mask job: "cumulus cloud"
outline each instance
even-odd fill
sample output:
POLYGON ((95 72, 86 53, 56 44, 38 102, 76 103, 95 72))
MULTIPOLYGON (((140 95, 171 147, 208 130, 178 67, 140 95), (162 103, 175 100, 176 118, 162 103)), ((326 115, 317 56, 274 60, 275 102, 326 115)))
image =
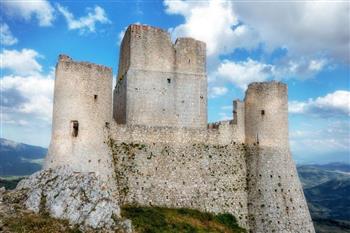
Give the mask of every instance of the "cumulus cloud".
POLYGON ((0 88, 1 96, 1 102, 2 113, 10 120, 12 115, 14 115, 13 119, 17 118, 22 115, 23 119, 19 119, 23 122, 33 117, 49 122, 51 122, 53 90, 54 84, 53 73, 46 76, 42 75, 19 76, 11 75, 0 78, 1 84, 0 88))
POLYGON ((10 30, 9 26, 5 23, 1 23, 0 28, 0 41, 1 45, 9 46, 12 45, 16 44, 18 41, 18 39, 17 38, 13 36, 12 32, 10 30))
POLYGON ((266 64, 250 59, 246 61, 238 62, 233 62, 228 60, 224 60, 219 66, 216 72, 216 77, 229 81, 243 90, 245 90, 248 84, 255 81, 264 81, 274 74, 275 69, 273 65, 266 64))
POLYGON ((104 10, 104 9, 99 6, 95 6, 92 10, 92 8, 87 8, 87 15, 79 18, 80 19, 76 19, 74 15, 67 9, 69 8, 64 7, 59 4, 57 4, 57 8, 59 12, 63 15, 67 22, 69 31, 70 30, 78 30, 82 33, 87 32, 95 32, 96 28, 96 23, 106 24, 111 22, 108 18, 104 10))
POLYGON ((35 50, 29 49, 23 49, 19 51, 17 50, 8 50, 4 49, 0 54, 0 68, 2 69, 6 69, 10 71, 14 74, 23 75, 30 75, 37 74, 42 71, 42 66, 37 62, 37 58, 41 57, 40 56, 35 50))
POLYGON ((295 56, 306 55, 327 54, 335 58, 350 62, 349 52, 350 40, 350 34, 349 30, 350 26, 350 4, 346 1, 306 1, 270 2, 249 2, 239 1, 234 3, 234 7, 237 13, 237 16, 243 23, 248 25, 258 32, 260 39, 271 49, 281 47, 287 48, 289 52, 295 56))
POLYGON ((4 12, 11 17, 19 18, 28 21, 32 19, 32 18, 36 18, 40 26, 51 26, 54 19, 54 9, 48 1, 44 0, 37 0, 33 1, 2 1, 1 4, 4 12))
POLYGON ((206 42, 207 46, 207 52, 208 56, 213 56, 230 53, 233 49, 238 47, 251 48, 257 44, 256 36, 252 30, 246 25, 240 23, 233 9, 232 2, 230 1, 218 1, 214 0, 200 1, 177 1, 165 0, 164 2, 167 14, 177 14, 182 15, 185 19, 184 23, 170 29, 170 31, 173 37, 186 37, 188 36, 206 42))
POLYGON ((296 114, 308 114, 316 116, 325 117, 331 117, 344 115, 345 116, 350 116, 350 92, 343 90, 338 90, 334 92, 326 95, 327 96, 318 97, 315 99, 310 99, 304 102, 302 101, 291 101, 289 104, 289 112, 296 114))
POLYGON ((208 96, 210 97, 208 98, 214 98, 225 95, 228 91, 228 89, 226 87, 222 86, 213 86, 215 87, 210 87, 208 91, 209 92, 208 96))

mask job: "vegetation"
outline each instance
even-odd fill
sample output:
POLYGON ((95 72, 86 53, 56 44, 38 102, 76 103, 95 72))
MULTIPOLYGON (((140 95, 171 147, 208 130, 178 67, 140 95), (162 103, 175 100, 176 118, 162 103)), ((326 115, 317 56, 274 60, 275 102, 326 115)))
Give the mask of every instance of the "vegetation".
POLYGON ((186 233, 209 233, 207 232, 216 233, 243 233, 247 231, 239 227, 234 216, 227 214, 214 215, 209 213, 204 213, 196 210, 181 208, 177 209, 154 207, 136 207, 129 206, 122 208, 122 216, 132 220, 132 223, 138 233, 175 233, 179 232, 186 233))
POLYGON ((0 178, 0 188, 3 187, 4 187, 8 190, 11 189, 15 189, 15 188, 20 180, 24 178, 22 176, 22 178, 6 179, 4 179, 0 178))
POLYGON ((54 219, 45 214, 40 215, 27 212, 29 213, 22 213, 15 216, 9 217, 4 219, 3 222, 4 227, 7 231, 5 232, 22 233, 80 233, 79 229, 75 227, 70 229, 68 222, 63 220, 54 219))

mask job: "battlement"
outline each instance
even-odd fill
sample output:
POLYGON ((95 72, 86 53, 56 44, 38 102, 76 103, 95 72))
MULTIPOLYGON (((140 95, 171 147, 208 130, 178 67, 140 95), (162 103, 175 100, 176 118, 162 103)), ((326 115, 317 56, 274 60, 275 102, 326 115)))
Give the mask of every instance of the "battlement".
MULTIPOLYGON (((106 66, 84 61, 75 61, 70 57, 68 55, 60 54, 58 58, 58 61, 56 65, 56 71, 58 66, 60 66, 60 69, 71 70, 75 72, 76 71, 91 72, 95 72, 91 70, 95 70, 97 72, 102 72, 108 74, 112 74, 112 68, 106 66)), ((89 77, 94 78, 93 76, 89 76, 89 77)))
POLYGON ((128 69, 132 69, 149 70, 167 72, 192 73, 205 73, 205 61, 206 49, 205 43, 191 38, 178 38, 174 45, 172 42, 169 33, 159 28, 143 25, 134 25, 129 26, 125 33, 124 37, 121 44, 120 61, 118 77, 120 80, 128 69))
POLYGON ((161 29, 143 25, 130 25, 126 31, 121 45, 118 78, 114 93, 114 108, 113 116, 119 124, 173 127, 206 128, 207 122, 207 97, 206 54, 205 43, 191 38, 178 38, 173 45, 169 33, 161 29))

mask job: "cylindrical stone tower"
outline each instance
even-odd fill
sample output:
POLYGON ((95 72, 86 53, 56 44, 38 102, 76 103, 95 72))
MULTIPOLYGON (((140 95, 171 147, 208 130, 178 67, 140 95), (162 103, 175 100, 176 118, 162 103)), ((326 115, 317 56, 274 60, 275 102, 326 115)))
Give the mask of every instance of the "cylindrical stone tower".
POLYGON ((45 158, 44 168, 52 168, 57 166, 68 165, 75 171, 80 172, 94 172, 103 179, 107 180, 113 175, 112 163, 110 153, 106 142, 106 136, 105 132, 109 125, 112 119, 112 70, 107 67, 84 62, 76 62, 64 55, 60 55, 56 70, 53 111, 52 130, 52 136, 47 157, 45 158))
POLYGON ((314 228, 312 222, 303 192, 297 173, 295 165, 291 157, 288 139, 288 107, 287 86, 279 82, 265 82, 261 83, 253 83, 248 86, 245 98, 245 124, 246 142, 248 150, 246 159, 247 165, 248 201, 248 219, 251 232, 262 233, 270 232, 287 233, 304 232, 302 233, 314 232, 314 228))

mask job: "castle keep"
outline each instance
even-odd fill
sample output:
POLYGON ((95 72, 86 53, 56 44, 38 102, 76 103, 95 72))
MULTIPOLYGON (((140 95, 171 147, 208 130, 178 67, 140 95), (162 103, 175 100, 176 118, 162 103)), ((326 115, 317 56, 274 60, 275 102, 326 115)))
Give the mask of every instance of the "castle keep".
POLYGON ((234 215, 241 226, 253 232, 315 232, 293 160, 290 153, 288 137, 287 85, 277 82, 252 83, 248 87, 244 101, 234 101, 233 120, 207 124, 207 88, 205 43, 189 38, 179 38, 173 45, 167 32, 150 26, 132 25, 127 29, 121 45, 118 76, 112 99, 112 70, 107 67, 84 62, 76 62, 67 56, 61 55, 56 68, 52 138, 45 164, 45 168, 68 165, 78 172, 94 172, 107 182, 114 191, 121 205, 129 204, 147 206, 187 207, 217 213, 227 212, 234 215))

